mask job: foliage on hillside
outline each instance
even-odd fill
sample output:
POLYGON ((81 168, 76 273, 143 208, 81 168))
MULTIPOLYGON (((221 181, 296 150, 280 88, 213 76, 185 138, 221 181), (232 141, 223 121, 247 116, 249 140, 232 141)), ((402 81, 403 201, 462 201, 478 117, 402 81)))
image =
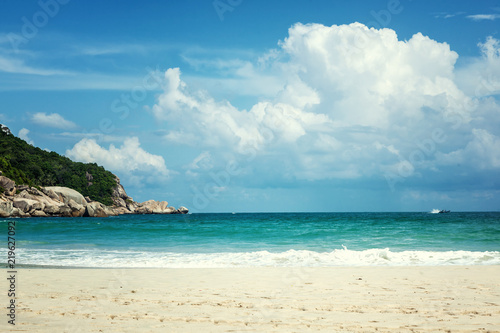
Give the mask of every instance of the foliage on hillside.
POLYGON ((71 188, 76 190, 85 196, 89 196, 93 200, 98 201, 106 205, 112 205, 111 195, 113 189, 116 185, 115 177, 112 173, 94 163, 86 163, 74 162, 69 159, 54 152, 48 152, 27 143, 23 140, 0 130, 0 169, 3 173, 3 175, 13 180, 18 184, 24 184, 32 186, 62 186, 71 188), (90 186, 86 174, 91 174, 93 178, 90 186))

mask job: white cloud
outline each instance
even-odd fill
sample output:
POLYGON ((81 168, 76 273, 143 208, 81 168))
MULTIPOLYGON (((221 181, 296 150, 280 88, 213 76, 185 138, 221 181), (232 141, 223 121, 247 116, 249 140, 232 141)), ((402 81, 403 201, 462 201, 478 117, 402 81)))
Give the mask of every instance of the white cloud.
POLYGON ((18 133, 18 137, 30 144, 33 145, 35 145, 34 144, 33 140, 30 139, 28 135, 31 132, 28 129, 24 128, 22 128, 18 133))
POLYGON ((305 133, 304 127, 321 125, 329 122, 327 117, 320 114, 306 113, 289 104, 264 102, 254 105, 250 111, 241 111, 236 108, 226 101, 218 102, 211 97, 202 92, 191 93, 186 84, 180 78, 180 70, 176 68, 167 70, 165 77, 167 82, 165 92, 159 98, 159 102, 153 108, 154 115, 161 120, 172 120, 177 121, 175 128, 166 137, 167 139, 193 145, 200 144, 213 147, 228 146, 240 152, 247 147, 255 147, 265 145, 268 138, 266 136, 271 135, 282 141, 294 141, 305 133))
POLYGON ((500 14, 478 14, 474 15, 469 15, 466 17, 474 21, 490 20, 492 21, 497 19, 500 18, 500 14))
MULTIPOLYGON (((217 100, 204 91, 193 89, 181 77, 181 69, 173 68, 165 72, 166 88, 151 111, 159 121, 163 121, 168 133, 165 137, 167 141, 190 145, 209 152, 215 169, 233 158, 242 161, 244 174, 275 179, 303 179, 307 180, 381 178, 389 171, 401 169, 410 159, 414 169, 408 176, 420 176, 428 170, 436 171, 436 153, 446 154, 465 147, 468 142, 464 133, 472 133, 472 126, 484 125, 477 112, 485 103, 462 91, 456 84, 455 65, 458 55, 445 43, 440 43, 418 33, 406 41, 401 41, 392 29, 370 29, 359 23, 329 27, 318 24, 297 24, 290 28, 288 37, 279 43, 279 48, 261 57, 258 66, 252 66, 252 70, 261 69, 260 76, 274 75, 277 82, 283 82, 280 90, 246 110, 239 109, 226 100, 217 100), (432 151, 418 153, 419 145, 432 139, 434 129, 441 129, 447 139, 434 143, 432 151)), ((482 47, 485 59, 495 63, 497 55, 495 40, 488 39, 482 47)), ((499 109, 493 100, 490 113, 499 109)), ((200 170, 190 169, 191 176, 200 170)))
POLYGON ((474 162, 470 165, 475 169, 483 169, 492 170, 500 168, 500 137, 494 135, 483 129, 472 129, 472 138, 465 147, 449 153, 439 155, 439 162, 448 165, 467 164, 471 161, 474 162))
POLYGON ((32 115, 31 120, 36 124, 42 126, 57 128, 64 129, 70 129, 78 127, 76 124, 68 120, 64 119, 61 115, 57 113, 48 114, 41 112, 39 112, 32 115))
POLYGON ((472 96, 481 97, 500 94, 500 41, 490 36, 486 38, 485 43, 479 43, 478 46, 481 52, 481 57, 472 60, 465 66, 456 71, 456 80, 457 84, 463 91, 472 96))
POLYGON ((0 72, 14 73, 21 74, 28 74, 44 76, 59 75, 67 75, 71 73, 59 70, 38 68, 32 67, 25 64, 22 60, 18 59, 14 59, 4 56, 0 55, 0 72))
POLYGON ((111 143, 108 149, 100 146, 94 139, 85 138, 80 141, 70 150, 66 150, 66 156, 76 161, 87 163, 96 163, 103 166, 110 171, 124 174, 138 182, 143 178, 160 176, 164 178, 168 177, 169 171, 166 166, 163 157, 149 153, 140 147, 140 143, 137 137, 126 138, 121 147, 116 147, 111 143))

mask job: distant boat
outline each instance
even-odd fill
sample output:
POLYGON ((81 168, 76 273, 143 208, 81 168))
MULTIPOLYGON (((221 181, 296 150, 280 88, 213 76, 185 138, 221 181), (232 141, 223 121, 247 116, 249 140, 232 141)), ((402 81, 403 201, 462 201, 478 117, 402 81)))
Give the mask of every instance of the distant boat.
POLYGON ((450 213, 450 210, 445 210, 433 209, 430 213, 434 214, 439 213, 450 213))

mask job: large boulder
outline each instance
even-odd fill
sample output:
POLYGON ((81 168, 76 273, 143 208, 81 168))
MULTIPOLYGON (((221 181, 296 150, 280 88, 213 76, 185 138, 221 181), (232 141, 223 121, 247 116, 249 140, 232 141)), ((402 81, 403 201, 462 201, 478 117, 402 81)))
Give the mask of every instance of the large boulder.
POLYGON ((0 217, 9 217, 13 215, 14 211, 13 203, 9 201, 4 201, 6 202, 0 202, 0 217))
POLYGON ((177 210, 178 213, 181 214, 187 214, 189 211, 186 207, 182 206, 180 206, 177 210))
POLYGON ((13 196, 16 192, 16 185, 14 181, 4 176, 0 176, 0 188, 1 186, 4 190, 4 193, 9 196, 13 196))
POLYGON ((36 196, 42 196, 44 195, 41 191, 34 187, 30 187, 30 188, 26 190, 29 194, 36 196))
POLYGON ((64 217, 73 217, 73 210, 67 205, 62 205, 61 207, 60 205, 57 215, 64 217))
POLYGON ((28 213, 34 209, 34 205, 38 203, 37 201, 29 199, 21 198, 15 198, 13 202, 13 206, 21 211, 25 213, 28 213))
POLYGON ((112 197, 113 204, 117 207, 127 208, 127 203, 123 198, 117 197, 112 197))
POLYGON ((135 211, 138 214, 152 214, 154 208, 155 202, 154 200, 150 200, 143 202, 138 204, 138 205, 135 211))
POLYGON ((171 211, 168 208, 168 202, 164 201, 157 201, 156 204, 153 209, 153 213, 156 214, 164 214, 171 211))
POLYGON ((43 202, 39 201, 35 201, 32 206, 32 210, 29 212, 32 213, 34 211, 43 211, 45 207, 45 204, 43 202))
POLYGON ((74 199, 70 199, 68 202, 68 206, 71 210, 71 216, 74 217, 79 217, 83 216, 86 210, 86 208, 73 200, 74 199))
POLYGON ((167 214, 171 213, 171 209, 168 206, 168 202, 164 201, 162 201, 148 200, 148 201, 138 204, 136 210, 135 208, 135 213, 140 214, 167 214))
POLYGON ((86 204, 84 215, 82 216, 89 217, 108 217, 109 215, 105 206, 101 203, 99 202, 93 201, 86 204))
POLYGON ((84 196, 77 191, 70 188, 64 187, 54 186, 50 186, 52 187, 45 187, 45 190, 52 190, 55 194, 59 196, 60 200, 66 204, 68 204, 68 203, 70 199, 83 206, 86 206, 87 204, 86 200, 85 200, 84 196))
POLYGON ((169 207, 166 207, 163 213, 164 214, 175 214, 177 210, 173 207, 171 206, 167 206, 169 207))
POLYGON ((44 211, 36 210, 35 211, 31 213, 31 217, 47 217, 47 215, 44 211))
POLYGON ((58 215, 60 211, 60 207, 63 205, 45 205, 44 210, 43 210, 46 214, 51 215, 58 215))
POLYGON ((109 215, 117 215, 132 214, 132 211, 128 210, 126 207, 115 207, 117 208, 112 208, 113 213, 109 215))
POLYGON ((46 187, 42 188, 43 193, 49 197, 50 198, 54 200, 60 200, 60 197, 52 190, 46 187))

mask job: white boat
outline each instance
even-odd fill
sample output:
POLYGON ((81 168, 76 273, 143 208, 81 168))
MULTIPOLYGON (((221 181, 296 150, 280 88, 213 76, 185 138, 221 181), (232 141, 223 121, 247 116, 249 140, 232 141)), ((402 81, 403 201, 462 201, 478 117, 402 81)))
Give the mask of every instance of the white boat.
POLYGON ((437 209, 433 209, 430 213, 434 214, 441 213, 450 213, 450 210, 443 210, 437 209))

